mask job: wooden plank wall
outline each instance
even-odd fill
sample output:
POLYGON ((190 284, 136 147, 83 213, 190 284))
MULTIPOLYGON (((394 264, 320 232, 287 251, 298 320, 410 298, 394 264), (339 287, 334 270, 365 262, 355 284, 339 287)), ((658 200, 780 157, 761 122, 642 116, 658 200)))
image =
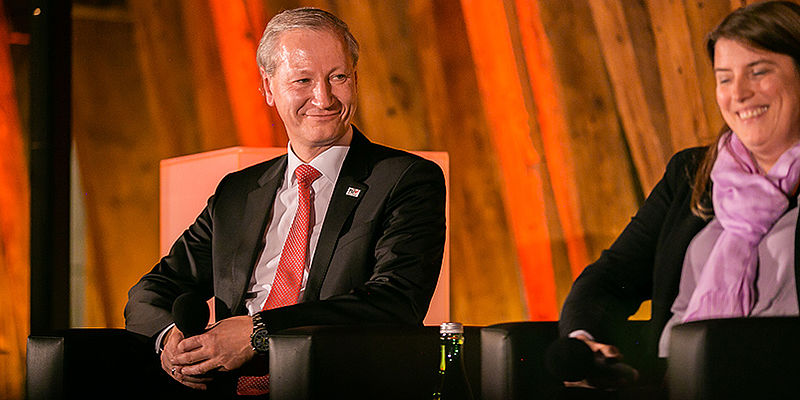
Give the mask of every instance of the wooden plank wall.
MULTIPOLYGON (((285 146, 283 125, 261 99, 253 51, 266 21, 282 9, 308 5, 329 9, 347 21, 361 44, 357 124, 375 141, 404 149, 449 151, 451 162, 451 205, 452 319, 476 325, 518 320, 554 319, 574 277, 614 239, 663 172, 670 155, 682 148, 709 142, 721 124, 714 98, 714 82, 703 44, 705 34, 742 1, 658 0, 402 0, 270 0, 74 1, 73 72, 74 132, 87 215, 88 237, 80 238, 88 249, 86 307, 86 326, 120 327, 127 290, 158 258, 158 161, 163 158, 238 145, 285 146)), ((0 290, 0 305, 27 296, 25 224, 25 166, 20 124, 14 122, 15 99, 8 97, 11 69, 4 61, 9 41, 0 40, 0 77, 4 77, 0 139, 9 157, 2 157, 1 193, 21 193, 14 212, 0 203, 0 227, 15 227, 0 230, 0 282, 22 282, 0 290)), ((11 367, 0 370, 0 397, 16 398, 21 386, 27 308, 0 315, 0 362, 11 367)))
MULTIPOLYGON (((21 399, 24 393, 22 383, 24 377, 26 340, 29 330, 29 256, 30 208, 27 160, 24 141, 28 137, 24 133, 17 98, 14 65, 11 50, 13 32, 8 24, 4 24, 5 18, 2 1, 0 1, 0 148, 4 152, 0 159, 0 311, 0 392, 0 399, 21 399)), ((20 73, 23 78, 29 75, 20 73)))
POLYGON ((80 5, 76 11, 75 70, 76 136, 89 209, 92 283, 90 287, 89 326, 120 326, 125 290, 155 262, 157 159, 233 145, 285 145, 284 131, 258 94, 258 78, 252 55, 265 20, 282 9, 305 5, 324 7, 346 19, 361 43, 359 110, 355 122, 374 140, 405 149, 449 151, 452 162, 453 317, 473 325, 524 319, 554 319, 573 278, 612 241, 661 174, 670 155, 680 148, 709 141, 720 122, 713 101, 713 79, 703 53, 702 35, 733 7, 729 4, 667 1, 587 1, 533 2, 525 0, 388 2, 364 0, 272 1, 250 0, 232 3, 208 0, 170 2, 138 1, 114 8, 80 5))

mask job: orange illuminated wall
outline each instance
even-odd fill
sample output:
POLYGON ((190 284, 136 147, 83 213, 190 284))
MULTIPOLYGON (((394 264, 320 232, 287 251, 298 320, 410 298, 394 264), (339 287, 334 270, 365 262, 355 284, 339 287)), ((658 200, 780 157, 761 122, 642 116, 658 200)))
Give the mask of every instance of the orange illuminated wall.
POLYGON ((518 24, 524 51, 529 80, 537 111, 535 117, 538 122, 548 166, 548 171, 560 222, 564 234, 568 257, 573 278, 577 277, 590 260, 588 256, 584 238, 585 234, 581 220, 575 185, 575 172, 568 141, 563 139, 569 135, 564 113, 557 95, 559 90, 553 77, 557 73, 536 2, 525 0, 516 0, 518 24))
POLYGON ((83 2, 75 8, 74 104, 76 145, 85 183, 90 233, 89 287, 105 287, 87 300, 92 326, 120 326, 126 290, 151 267, 158 254, 157 160, 232 146, 285 146, 286 137, 282 122, 259 94, 260 78, 254 58, 257 42, 267 21, 280 10, 301 6, 323 7, 344 18, 361 44, 358 109, 354 122, 371 140, 400 148, 449 152, 451 167, 451 222, 453 318, 469 324, 481 325, 522 319, 554 320, 575 276, 618 236, 646 194, 660 178, 669 156, 684 146, 704 144, 701 138, 721 125, 714 100, 713 74, 703 53, 704 34, 742 1, 704 2, 621 2, 596 0, 586 2, 511 0, 413 0, 396 2, 373 0, 177 0, 169 2, 83 2))
POLYGON ((483 2, 463 0, 462 5, 470 43, 474 53, 478 55, 474 61, 482 98, 490 126, 492 141, 500 162, 507 216, 511 225, 519 262, 530 318, 534 320, 554 320, 558 318, 550 236, 544 198, 544 177, 547 173, 542 153, 531 142, 531 129, 534 122, 526 107, 526 101, 503 3, 499 2, 483 2))
POLYGON ((260 76, 255 61, 255 53, 266 19, 256 1, 209 0, 210 7, 225 79, 233 112, 240 144, 247 146, 258 146, 275 145, 286 142, 282 123, 274 109, 266 106, 263 96, 259 92, 260 76))
POLYGON ((19 34, 13 35, 5 19, 2 1, 0 1, 0 148, 4 152, 0 158, 0 310, 0 381, 0 398, 22 398, 23 392, 22 384, 25 374, 25 343, 29 330, 29 282, 30 278, 29 247, 29 192, 27 160, 23 143, 23 134, 15 91, 14 71, 9 45, 27 41, 27 37, 19 34))

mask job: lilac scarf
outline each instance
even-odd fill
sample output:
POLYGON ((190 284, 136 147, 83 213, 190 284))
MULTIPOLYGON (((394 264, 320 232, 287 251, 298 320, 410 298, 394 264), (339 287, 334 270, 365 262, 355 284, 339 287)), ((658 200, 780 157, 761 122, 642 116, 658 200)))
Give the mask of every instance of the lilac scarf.
POLYGON ((684 317, 684 322, 707 319, 749 316, 755 304, 755 280, 758 264, 758 247, 761 240, 788 208, 788 196, 792 194, 800 178, 800 143, 785 151, 766 175, 762 175, 747 149, 735 135, 729 132, 720 139, 718 156, 712 168, 711 177, 713 183, 712 198, 715 216, 719 221, 723 230, 711 251, 707 262, 701 272, 684 317))

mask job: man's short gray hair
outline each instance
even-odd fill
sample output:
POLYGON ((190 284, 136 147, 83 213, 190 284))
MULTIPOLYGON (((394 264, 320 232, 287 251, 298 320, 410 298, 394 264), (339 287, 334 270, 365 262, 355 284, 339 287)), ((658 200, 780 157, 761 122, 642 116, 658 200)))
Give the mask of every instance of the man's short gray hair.
POLYGON ((286 31, 297 29, 328 30, 340 36, 346 44, 353 66, 357 66, 359 46, 355 38, 349 30, 347 24, 333 14, 317 8, 304 7, 295 9, 283 11, 272 18, 267 25, 258 46, 256 57, 259 68, 265 76, 272 76, 277 68, 276 49, 281 34, 286 31))

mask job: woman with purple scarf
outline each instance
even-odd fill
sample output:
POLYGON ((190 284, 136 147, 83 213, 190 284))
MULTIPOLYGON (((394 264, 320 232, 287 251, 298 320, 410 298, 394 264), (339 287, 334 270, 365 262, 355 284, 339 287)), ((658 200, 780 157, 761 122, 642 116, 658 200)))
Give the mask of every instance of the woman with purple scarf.
POLYGON ((734 11, 708 36, 707 49, 715 74, 717 104, 726 124, 712 146, 682 150, 672 158, 663 177, 617 240, 577 278, 564 304, 559 325, 561 334, 582 340, 596 353, 608 358, 620 358, 619 351, 610 344, 614 331, 646 300, 652 300, 651 324, 654 334, 650 346, 653 360, 667 356, 670 330, 673 325, 689 321, 719 318, 798 315, 798 267, 796 263, 798 218, 797 195, 800 176, 800 6, 785 1, 754 4, 734 11))

